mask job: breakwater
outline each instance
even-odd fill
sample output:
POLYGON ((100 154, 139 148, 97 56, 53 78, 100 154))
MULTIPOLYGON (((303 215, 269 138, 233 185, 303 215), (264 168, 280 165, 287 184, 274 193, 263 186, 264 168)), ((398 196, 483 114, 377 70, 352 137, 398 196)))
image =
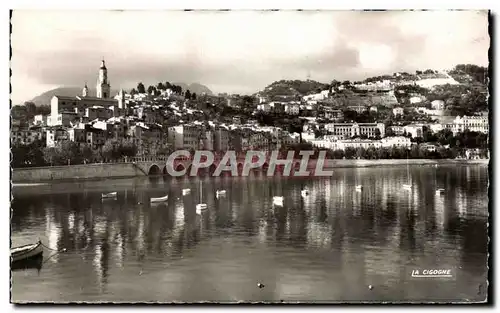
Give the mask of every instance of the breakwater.
MULTIPOLYGON (((21 168, 12 169, 12 183, 34 183, 67 180, 92 179, 118 178, 142 176, 146 176, 151 172, 151 168, 155 166, 159 167, 161 172, 161 168, 165 165, 158 162, 151 161, 147 162, 127 163, 109 163, 61 166, 43 167, 21 168)), ((352 168, 375 167, 389 166, 424 165, 484 165, 489 163, 488 159, 471 160, 453 159, 441 159, 437 160, 427 159, 396 159, 360 160, 325 160, 323 170, 331 170, 337 168, 352 168)), ((308 170, 312 170, 316 168, 316 164, 315 160, 310 160, 308 170)))

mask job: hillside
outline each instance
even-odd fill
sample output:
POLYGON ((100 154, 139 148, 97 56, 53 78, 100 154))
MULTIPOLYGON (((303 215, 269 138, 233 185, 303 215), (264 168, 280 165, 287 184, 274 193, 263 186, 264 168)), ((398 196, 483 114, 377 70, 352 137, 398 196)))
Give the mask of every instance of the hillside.
POLYGON ((184 91, 188 90, 192 93, 196 93, 198 95, 202 95, 200 94, 205 93, 208 95, 213 95, 213 93, 207 86, 197 83, 193 83, 191 84, 181 83, 176 82, 172 84, 182 87, 183 92, 186 92, 184 91))
MULTIPOLYGON (((45 92, 35 97, 30 101, 34 103, 38 106, 43 105, 50 105, 50 100, 54 95, 65 96, 77 96, 82 94, 82 87, 58 87, 60 88, 53 89, 45 92)), ((97 95, 95 89, 89 89, 89 95, 93 96, 97 95)), ((111 94, 113 97, 118 94, 119 90, 111 90, 111 94)))
POLYGON ((329 88, 329 85, 312 80, 303 81, 301 80, 281 80, 272 83, 266 87, 260 94, 269 97, 285 96, 289 97, 293 97, 306 95, 316 93, 329 88))

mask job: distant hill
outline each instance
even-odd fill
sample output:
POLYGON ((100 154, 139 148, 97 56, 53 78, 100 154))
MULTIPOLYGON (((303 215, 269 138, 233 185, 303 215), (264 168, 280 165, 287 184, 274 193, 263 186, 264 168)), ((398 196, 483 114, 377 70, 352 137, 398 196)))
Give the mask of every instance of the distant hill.
POLYGON ((272 83, 266 87, 260 94, 270 97, 283 96, 301 96, 320 92, 321 90, 328 89, 329 85, 312 80, 308 80, 304 81, 300 80, 281 80, 272 83))
MULTIPOLYGON (((40 95, 35 97, 31 100, 36 106, 45 105, 50 105, 51 98, 55 95, 64 96, 77 96, 82 94, 82 87, 58 87, 60 88, 53 89, 45 92, 40 95)), ((96 96, 96 89, 89 89, 89 96, 96 96)), ((112 98, 119 93, 119 90, 113 90, 112 88, 111 93, 112 98)))
POLYGON ((196 93, 198 95, 202 95, 200 94, 204 93, 208 95, 213 95, 213 93, 207 86, 197 83, 188 84, 184 83, 180 83, 176 82, 177 83, 171 83, 173 84, 182 87, 183 92, 186 92, 184 91, 188 90, 192 93, 196 93))

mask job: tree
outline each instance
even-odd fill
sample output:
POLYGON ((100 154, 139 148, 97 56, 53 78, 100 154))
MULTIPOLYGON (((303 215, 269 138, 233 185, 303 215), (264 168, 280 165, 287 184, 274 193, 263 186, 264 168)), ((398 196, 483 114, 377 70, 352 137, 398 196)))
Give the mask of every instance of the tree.
POLYGON ((159 82, 156 88, 158 90, 164 90, 166 89, 162 82, 159 82))
POLYGON ((147 93, 153 95, 155 94, 156 89, 155 87, 150 85, 147 89, 147 93))
POLYGON ((36 113, 36 105, 32 102, 25 102, 24 104, 26 108, 26 117, 29 119, 33 118, 36 113))
POLYGON ((355 149, 351 147, 347 147, 344 152, 345 157, 346 159, 350 159, 354 158, 354 157, 356 154, 356 149, 355 149))
POLYGON ((135 88, 132 88, 132 90, 130 92, 131 95, 133 95, 137 94, 137 92, 135 88))
POLYGON ((14 168, 30 166, 44 166, 45 164, 42 151, 44 144, 41 140, 36 140, 30 144, 26 145, 20 145, 16 144, 12 145, 11 149, 12 157, 11 164, 14 168))
POLYGON ((137 85, 137 89, 138 93, 142 93, 142 94, 146 93, 145 87, 143 83, 141 82, 137 85))
POLYGON ((189 90, 186 90, 185 94, 185 98, 187 99, 191 99, 191 94, 189 90))
POLYGON ((46 147, 43 151, 43 158, 47 164, 58 165, 79 164, 83 163, 83 158, 81 154, 80 148, 78 144, 72 141, 61 141, 56 144, 55 147, 46 147))
POLYGON ((196 92, 195 94, 194 92, 191 96, 192 101, 193 100, 196 100, 197 98, 196 92))

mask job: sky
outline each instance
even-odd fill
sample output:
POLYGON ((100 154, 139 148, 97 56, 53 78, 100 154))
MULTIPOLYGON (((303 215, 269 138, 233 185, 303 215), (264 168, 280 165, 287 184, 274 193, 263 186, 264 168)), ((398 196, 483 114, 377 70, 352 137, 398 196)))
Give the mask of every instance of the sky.
POLYGON ((87 82, 90 88, 94 88, 101 59, 105 58, 112 89, 129 90, 141 81, 147 86, 162 81, 204 84, 214 92, 250 94, 258 91, 274 81, 282 79, 312 79, 324 82, 335 80, 359 80, 370 76, 423 69, 448 69, 458 64, 467 63, 488 66, 489 33, 487 11, 208 11, 93 11, 15 10, 12 16, 11 98, 14 104, 22 103, 48 90, 62 86, 82 86, 87 82))

